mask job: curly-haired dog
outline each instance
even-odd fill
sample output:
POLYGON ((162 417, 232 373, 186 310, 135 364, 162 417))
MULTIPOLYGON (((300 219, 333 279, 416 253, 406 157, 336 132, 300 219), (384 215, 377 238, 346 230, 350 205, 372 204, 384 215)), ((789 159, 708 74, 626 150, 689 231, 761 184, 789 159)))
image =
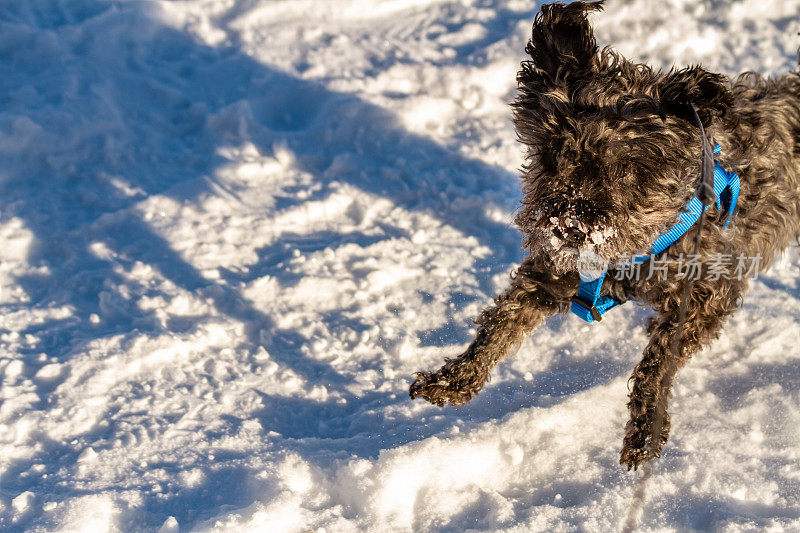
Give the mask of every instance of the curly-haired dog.
POLYGON ((603 1, 543 5, 535 20, 526 51, 532 59, 523 63, 517 77, 519 92, 513 107, 516 132, 528 150, 522 176, 523 201, 514 221, 524 235, 523 245, 530 253, 511 277, 510 286, 479 316, 477 336, 461 356, 447 361, 439 371, 418 373, 409 393, 440 406, 465 404, 484 387, 494 366, 517 349, 524 335, 543 323, 548 316, 568 310, 579 288, 578 252, 591 251, 611 265, 600 294, 623 302, 626 298, 647 304, 657 311, 649 330, 651 338, 631 378, 626 431, 620 461, 630 469, 659 455, 669 433, 669 415, 655 424, 657 405, 666 405, 675 371, 700 349, 718 336, 727 316, 734 312, 747 286, 746 277, 728 275, 704 276, 693 282, 685 307, 686 321, 672 360, 672 339, 680 321, 681 299, 689 277, 679 271, 682 258, 692 253, 698 230, 698 223, 664 251, 649 259, 667 265, 664 276, 618 276, 626 258, 647 254, 657 237, 674 227, 697 188, 703 164, 700 120, 712 142, 721 145, 718 164, 741 177, 741 195, 729 227, 727 211, 711 204, 699 243, 700 267, 707 267, 711 257, 761 257, 761 267, 769 266, 776 254, 800 236, 800 75, 793 73, 777 79, 764 79, 750 72, 733 81, 698 66, 665 72, 627 60, 609 48, 599 50, 586 14, 602 8, 603 1), (652 443, 651 433, 660 426, 660 439, 652 443))

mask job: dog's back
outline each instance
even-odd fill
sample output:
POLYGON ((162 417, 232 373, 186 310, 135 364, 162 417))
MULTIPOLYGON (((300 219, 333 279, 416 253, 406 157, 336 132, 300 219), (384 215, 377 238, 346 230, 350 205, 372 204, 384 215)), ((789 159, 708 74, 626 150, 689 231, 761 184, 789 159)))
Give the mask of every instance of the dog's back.
POLYGON ((768 267, 777 252, 800 239, 800 75, 792 73, 779 78, 766 79, 754 73, 747 73, 738 77, 731 87, 735 104, 717 131, 713 132, 724 148, 720 158, 727 167, 736 171, 741 178, 741 193, 736 220, 736 237, 743 252, 762 257, 762 267, 768 267))

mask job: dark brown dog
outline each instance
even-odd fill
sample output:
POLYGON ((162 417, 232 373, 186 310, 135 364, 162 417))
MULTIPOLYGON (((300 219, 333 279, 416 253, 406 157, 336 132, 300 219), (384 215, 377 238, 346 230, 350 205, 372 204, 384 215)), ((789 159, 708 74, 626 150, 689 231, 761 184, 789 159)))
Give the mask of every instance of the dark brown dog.
POLYGON ((518 77, 519 92, 513 107, 518 138, 528 147, 522 180, 523 203, 515 219, 530 254, 511 277, 511 285, 479 316, 477 336, 464 353, 435 372, 420 372, 409 393, 440 406, 465 404, 485 385, 495 364, 516 350, 524 335, 542 324, 547 317, 568 309, 578 288, 577 252, 591 251, 611 265, 601 294, 646 303, 657 312, 650 327, 651 339, 631 377, 629 415, 620 461, 631 469, 659 454, 669 434, 669 416, 664 417, 658 442, 650 443, 658 405, 668 402, 673 375, 694 353, 717 337, 727 316, 734 312, 747 286, 747 278, 711 265, 722 258, 759 258, 761 267, 768 267, 777 253, 800 236, 800 77, 793 73, 777 79, 764 79, 750 72, 734 80, 694 67, 665 73, 627 60, 609 48, 598 49, 586 12, 602 9, 603 1, 544 5, 535 20, 527 51, 532 60, 523 62, 518 77), (741 177, 741 196, 730 228, 723 227, 728 213, 711 206, 700 238, 699 263, 705 275, 694 281, 686 305, 687 318, 673 365, 670 345, 679 321, 679 310, 687 278, 680 270, 683 259, 692 253, 698 224, 650 262, 668 265, 663 276, 618 276, 626 258, 648 252, 656 237, 671 228, 696 190, 701 172, 701 134, 692 107, 696 110, 710 138, 724 149, 716 160, 741 177))

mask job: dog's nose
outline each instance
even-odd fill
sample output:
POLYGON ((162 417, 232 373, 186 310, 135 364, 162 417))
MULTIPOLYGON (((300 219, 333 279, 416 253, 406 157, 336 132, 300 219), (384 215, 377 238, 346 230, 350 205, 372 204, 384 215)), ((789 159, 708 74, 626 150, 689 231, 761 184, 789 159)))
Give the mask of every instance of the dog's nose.
POLYGON ((570 227, 564 228, 555 227, 552 230, 555 236, 574 247, 581 245, 586 239, 586 234, 577 228, 570 227))
POLYGON ((581 242, 585 240, 586 234, 578 228, 569 227, 564 230, 568 239, 574 242, 581 242))
POLYGON ((565 228, 557 228, 555 232, 557 236, 571 245, 576 246, 580 246, 586 239, 586 234, 578 228, 570 227, 565 228))

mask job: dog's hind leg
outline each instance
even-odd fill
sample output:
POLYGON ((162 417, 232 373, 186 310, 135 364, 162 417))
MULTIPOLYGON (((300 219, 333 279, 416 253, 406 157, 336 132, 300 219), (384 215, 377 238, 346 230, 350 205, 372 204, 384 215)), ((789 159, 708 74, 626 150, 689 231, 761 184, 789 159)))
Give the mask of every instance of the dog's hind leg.
POLYGON ((644 357, 636 367, 630 379, 632 383, 628 406, 630 418, 626 426, 626 433, 620 455, 620 463, 630 468, 634 468, 660 454, 669 434, 670 420, 666 408, 671 395, 671 387, 675 374, 697 351, 718 336, 726 317, 736 309, 737 300, 746 288, 746 280, 721 279, 716 281, 704 280, 695 281, 687 305, 687 320, 682 330, 678 353, 673 355, 673 338, 678 328, 680 304, 675 296, 682 293, 682 284, 675 284, 669 291, 665 291, 664 298, 657 306, 658 312, 649 343, 644 352, 644 357), (659 403, 664 411, 658 443, 651 443, 656 415, 659 403))
POLYGON ((560 310, 566 309, 577 289, 578 281, 577 274, 556 278, 529 256, 513 275, 509 288, 495 299, 494 305, 484 310, 475 323, 479 325, 476 337, 464 353, 456 359, 448 359, 440 370, 433 372, 419 372, 410 388, 411 398, 421 397, 436 405, 463 405, 478 393, 489 379, 491 371, 500 360, 516 351, 525 334, 537 327, 548 317, 560 310))

